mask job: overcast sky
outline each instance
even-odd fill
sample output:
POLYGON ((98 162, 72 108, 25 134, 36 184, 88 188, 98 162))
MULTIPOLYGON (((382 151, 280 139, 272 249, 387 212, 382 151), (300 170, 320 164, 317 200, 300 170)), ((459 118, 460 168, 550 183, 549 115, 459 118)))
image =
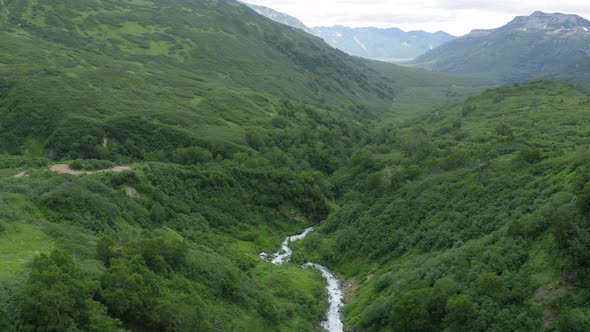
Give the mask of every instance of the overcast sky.
POLYGON ((310 27, 321 26, 342 25, 354 27, 374 26, 383 28, 388 27, 397 27, 407 30, 423 30, 432 32, 442 30, 457 35, 463 35, 475 28, 493 28, 503 25, 518 15, 528 15, 537 10, 548 12, 557 12, 580 15, 590 20, 590 0, 448 0, 244 0, 250 3, 266 6, 296 17, 310 27))

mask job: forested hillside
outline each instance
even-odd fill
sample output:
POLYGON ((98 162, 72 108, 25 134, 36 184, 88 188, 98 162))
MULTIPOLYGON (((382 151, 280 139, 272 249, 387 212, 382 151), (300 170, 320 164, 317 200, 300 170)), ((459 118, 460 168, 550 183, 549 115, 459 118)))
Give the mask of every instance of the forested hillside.
POLYGON ((388 80, 358 61, 325 45, 320 39, 270 21, 235 1, 29 1, 5 0, 0 38, 0 183, 0 330, 95 331, 135 330, 140 331, 289 331, 319 330, 326 306, 321 276, 293 265, 277 268, 259 259, 258 252, 276 250, 284 236, 327 218, 332 188, 326 178, 348 158, 354 146, 367 139, 367 128, 361 124, 387 112, 393 96, 388 80), (54 164, 51 169, 80 174, 124 165, 122 173, 98 173, 75 176, 50 172, 49 164, 68 163, 76 171, 54 164))
POLYGON ((340 208, 302 246, 308 258, 319 259, 351 279, 356 297, 345 310, 348 323, 363 331, 540 331, 586 331, 590 326, 587 285, 588 245, 590 239, 589 190, 590 186, 589 149, 590 99, 565 83, 542 81, 523 86, 495 89, 398 126, 385 128, 351 158, 350 163, 333 176, 339 180, 336 188, 353 188, 353 191, 341 190, 340 208))
POLYGON ((489 331, 588 331, 587 256, 589 224, 588 97, 568 84, 548 81, 482 91, 490 82, 351 58, 307 33, 270 21, 234 0, 2 0, 0 8, 0 331, 319 331, 328 306, 324 280, 318 272, 300 268, 308 258, 334 269, 347 284, 346 326, 362 331, 489 331), (276 252, 286 236, 299 233, 311 225, 317 228, 304 242, 294 244, 293 263, 276 266, 258 257, 261 252, 276 252))

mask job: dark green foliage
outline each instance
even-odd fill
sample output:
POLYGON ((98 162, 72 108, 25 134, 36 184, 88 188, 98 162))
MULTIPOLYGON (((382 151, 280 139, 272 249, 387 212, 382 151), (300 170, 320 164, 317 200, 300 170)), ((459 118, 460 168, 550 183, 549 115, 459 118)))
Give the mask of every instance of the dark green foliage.
POLYGON ((423 289, 419 290, 414 290, 406 292, 398 299, 396 299, 393 303, 391 318, 394 330, 403 331, 430 331, 434 329, 428 309, 429 305, 429 290, 423 289))
MULTIPOLYGON (((456 285, 451 279, 439 279, 432 288, 425 288, 410 290, 404 293, 398 298, 393 301, 392 308, 392 312, 390 318, 393 329, 397 331, 432 331, 442 329, 443 323, 443 317, 446 326, 464 326, 471 317, 463 316, 461 310, 468 309, 463 299, 468 297, 464 295, 454 295, 457 291, 456 285)), ((472 315, 469 311, 465 315, 472 315)))
POLYGON ((542 160, 542 156, 540 151, 536 149, 526 149, 520 151, 517 157, 517 160, 520 160, 530 164, 533 164, 538 162, 542 160))
POLYGON ((90 171, 103 170, 111 168, 115 166, 116 164, 110 161, 106 160, 84 159, 85 160, 79 159, 74 161, 70 164, 70 168, 76 170, 83 170, 90 171))
POLYGON ((590 320, 587 315, 579 310, 571 309, 566 311, 560 316, 559 321, 559 331, 564 332, 578 332, 586 331, 590 330, 590 320))
POLYGON ((158 202, 157 202, 151 207, 150 212, 150 217, 153 223, 160 223, 164 222, 167 216, 167 213, 163 206, 158 202))
MULTIPOLYGON (((32 138, 44 142, 51 157, 58 159, 111 159, 127 157, 135 159, 162 159, 158 154, 199 145, 215 155, 224 153, 226 159, 236 151, 217 151, 214 145, 231 145, 242 140, 245 125, 285 128, 289 122, 273 114, 273 102, 280 98, 295 99, 307 104, 328 108, 336 114, 350 116, 349 104, 360 99, 376 113, 384 113, 394 94, 386 79, 360 61, 330 47, 320 39, 262 18, 246 7, 233 1, 199 2, 185 0, 174 2, 147 1, 142 3, 105 1, 73 3, 66 0, 51 5, 28 3, 18 0, 10 2, 10 19, 1 22, 3 47, 0 60, 10 66, 2 70, 0 104, 1 122, 0 153, 21 153, 26 140, 32 138), (29 41, 19 38, 21 32, 30 35, 29 41), (43 55, 51 49, 51 58, 43 55)), ((181 164, 210 159, 200 151, 177 151, 181 164)))
MULTIPOLYGON (((317 331, 324 312, 323 280, 312 272, 288 265, 280 274, 258 258, 258 252, 274 250, 285 236, 327 218, 331 186, 328 179, 368 134, 366 122, 387 112, 394 94, 390 82, 364 63, 326 45, 322 40, 266 20, 234 1, 113 1, 59 0, 50 4, 15 0, 6 2, 10 15, 0 20, 0 77, 0 153, 24 156, 0 156, 3 171, 0 198, 4 204, 4 194, 15 196, 17 204, 7 199, 0 217, 15 223, 32 222, 54 239, 48 243, 76 257, 61 274, 73 281, 64 289, 66 310, 51 317, 29 314, 26 319, 39 330, 118 330, 118 318, 127 329, 143 331, 276 330, 317 331), (77 177, 47 172, 47 159, 72 161, 73 169, 95 171, 118 165, 133 165, 133 172, 88 174, 77 177), (27 177, 11 178, 25 170, 27 177), (273 283, 275 274, 285 279, 273 283)), ((16 299, 8 311, 0 313, 0 325, 21 303, 16 299)), ((54 267, 45 264, 38 273, 53 273, 54 267)), ((43 304, 33 309, 50 313, 51 305, 43 304)), ((61 285, 44 285, 52 293, 61 285)))
POLYGON ((503 136, 510 136, 513 134, 512 130, 507 124, 503 123, 499 125, 498 125, 495 130, 498 135, 503 136))
POLYGON ((173 154, 173 161, 179 164, 188 165, 206 162, 213 161, 213 155, 207 150, 197 146, 193 147, 176 149, 173 154))
POLYGON ((20 310, 21 309, 22 293, 20 287, 22 287, 20 280, 18 278, 16 282, 4 282, 0 284, 0 330, 7 331, 13 331, 18 329, 18 326, 22 325, 20 310))
MULTIPOLYGON (((391 114, 407 116, 481 90, 480 82, 354 59, 301 32, 267 21, 234 1, 113 1, 59 0, 49 3, 16 0, 8 2, 11 15, 1 22, 0 79, 0 152, 13 155, 0 155, 0 223, 6 227, 0 237, 13 235, 15 225, 35 226, 38 240, 60 250, 36 257, 26 284, 6 288, 0 278, 0 329, 114 331, 124 328, 137 331, 317 331, 326 308, 322 277, 295 264, 278 267, 259 260, 258 252, 276 250, 284 237, 307 226, 322 223, 297 250, 294 259, 321 261, 355 282, 357 297, 345 307, 348 327, 369 331, 531 331, 541 329, 543 309, 562 309, 553 325, 568 330, 586 324, 587 294, 574 299, 544 291, 564 277, 573 292, 584 288, 589 264, 588 182, 587 97, 565 84, 547 81, 489 90, 482 95, 401 124, 391 114), (48 172, 46 159, 73 160, 72 168, 95 171, 118 165, 131 165, 134 171, 73 176, 48 172), (393 122, 374 128, 371 123, 387 117, 393 122)), ((20 263, 17 270, 26 274, 28 267, 20 263)), ((32 247, 29 258, 42 251, 32 247)))
POLYGON ((118 186, 126 184, 130 185, 134 185, 139 183, 139 177, 133 172, 121 172, 117 173, 112 173, 111 178, 111 182, 114 186, 118 186))
POLYGON ((455 295, 448 300, 445 310, 447 314, 445 318, 445 323, 449 326, 452 331, 470 331, 469 323, 477 316, 477 311, 475 305, 469 296, 465 295, 455 295))
POLYGON ((34 198, 39 205, 48 210, 47 217, 56 222, 68 222, 82 225, 90 229, 104 231, 114 226, 118 218, 123 218, 128 222, 134 222, 140 224, 147 222, 147 210, 136 203, 125 200, 117 200, 111 198, 120 195, 103 183, 90 178, 80 181, 70 178, 61 178, 52 179, 38 188, 34 198))
POLYGON ((117 316, 122 318, 128 321, 143 322, 149 321, 149 304, 157 298, 159 289, 156 277, 137 259, 126 260, 124 259, 116 259, 111 261, 110 267, 101 279, 101 299, 109 309, 117 316))
POLYGON ((52 151, 52 157, 56 159, 75 159, 79 158, 86 159, 100 159, 103 154, 99 146, 104 136, 104 131, 100 123, 96 121, 84 118, 70 118, 60 122, 58 127, 47 140, 47 148, 52 151))
POLYGON ((577 194, 577 206, 581 214, 586 215, 586 216, 590 215, 590 183, 589 181, 577 194))
POLYGON ((105 328, 111 331, 119 331, 119 322, 109 317, 101 306, 90 297, 96 288, 95 284, 83 278, 81 272, 77 269, 71 256, 61 251, 53 251, 50 256, 43 254, 34 260, 31 274, 23 290, 21 314, 25 330, 36 331, 40 330, 49 331, 81 331, 86 330, 98 331, 105 328))
POLYGON ((554 82, 537 82, 522 86, 491 90, 460 105, 451 105, 427 116, 400 125, 381 129, 368 144, 354 154, 347 165, 339 170, 337 187, 354 191, 342 196, 340 207, 309 239, 306 249, 314 258, 321 257, 325 263, 358 280, 372 279, 362 285, 358 293, 360 299, 347 306, 346 313, 349 324, 363 330, 437 331, 446 329, 456 331, 508 331, 541 329, 541 311, 530 302, 549 280, 559 281, 563 275, 577 282, 587 279, 588 255, 590 227, 585 215, 588 151, 588 137, 580 123, 590 121, 587 110, 578 107, 578 102, 587 98, 565 84, 554 82), (436 289, 441 280, 454 280, 447 285, 449 290, 438 295, 436 289), (540 278, 538 272, 553 271, 551 276, 540 278), (542 111, 534 105, 545 105, 542 111))

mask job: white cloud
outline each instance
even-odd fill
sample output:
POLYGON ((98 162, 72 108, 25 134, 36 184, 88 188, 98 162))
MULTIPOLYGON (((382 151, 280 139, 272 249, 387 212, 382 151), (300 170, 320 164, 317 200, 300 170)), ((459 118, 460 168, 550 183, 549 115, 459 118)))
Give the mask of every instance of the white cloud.
POLYGON ((355 27, 365 26, 386 27, 397 27, 407 30, 421 30, 432 31, 443 30, 458 35, 465 34, 472 29, 493 28, 506 24, 516 16, 528 15, 537 10, 548 12, 559 12, 571 14, 577 14, 586 18, 590 18, 590 0, 570 0, 569 2, 553 0, 402 0, 245 0, 248 2, 269 7, 296 17, 309 26, 320 26, 343 25, 355 27))

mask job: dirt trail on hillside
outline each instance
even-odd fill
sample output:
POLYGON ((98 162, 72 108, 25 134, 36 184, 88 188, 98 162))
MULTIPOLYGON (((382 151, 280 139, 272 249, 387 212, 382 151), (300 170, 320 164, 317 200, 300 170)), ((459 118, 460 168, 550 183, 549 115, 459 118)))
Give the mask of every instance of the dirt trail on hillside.
POLYGON ((56 173, 62 174, 77 175, 75 176, 83 175, 103 173, 114 172, 116 173, 121 172, 132 171, 132 167, 128 166, 118 166, 111 168, 102 170, 94 171, 82 171, 74 170, 69 166, 71 165, 63 164, 50 165, 49 170, 56 173))

